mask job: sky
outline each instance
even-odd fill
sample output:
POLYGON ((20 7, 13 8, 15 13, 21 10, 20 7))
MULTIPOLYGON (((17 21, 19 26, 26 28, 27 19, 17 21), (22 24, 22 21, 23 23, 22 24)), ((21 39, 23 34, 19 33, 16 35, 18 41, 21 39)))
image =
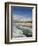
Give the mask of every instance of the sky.
POLYGON ((13 7, 12 5, 11 9, 11 13, 14 19, 17 20, 27 20, 25 21, 29 20, 32 20, 32 8, 24 7, 15 6, 13 7))

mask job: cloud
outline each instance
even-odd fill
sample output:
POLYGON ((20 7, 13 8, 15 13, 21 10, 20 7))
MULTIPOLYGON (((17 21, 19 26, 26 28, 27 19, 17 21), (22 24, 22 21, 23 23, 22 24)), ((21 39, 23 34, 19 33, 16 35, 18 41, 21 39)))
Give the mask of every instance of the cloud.
POLYGON ((31 21, 32 20, 29 16, 28 18, 24 16, 20 15, 13 15, 13 19, 15 20, 22 21, 31 21))

